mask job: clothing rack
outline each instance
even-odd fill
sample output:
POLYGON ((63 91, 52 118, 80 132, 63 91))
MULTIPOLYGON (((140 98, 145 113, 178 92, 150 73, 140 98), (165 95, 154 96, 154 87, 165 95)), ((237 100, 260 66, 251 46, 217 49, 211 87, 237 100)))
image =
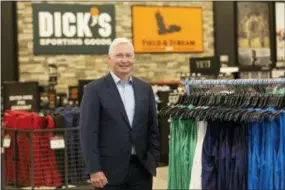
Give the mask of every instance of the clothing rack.
POLYGON ((285 83, 285 78, 281 79, 263 79, 259 80, 253 79, 219 80, 186 80, 181 83, 189 90, 197 86, 195 93, 183 94, 177 104, 166 107, 159 113, 170 117, 169 166, 168 189, 217 189, 221 190, 236 189, 244 190, 251 189, 285 189, 285 165, 283 151, 284 153, 285 141, 284 137, 285 131, 285 111, 284 94, 275 94, 265 90, 262 86, 278 86, 282 90, 285 83), (222 87, 212 88, 215 85, 225 85, 226 88, 222 87), (231 91, 235 93, 225 94, 231 91), (250 93, 255 91, 260 93, 250 93))
POLYGON ((281 84, 285 84, 285 80, 284 78, 280 78, 278 79, 243 79, 225 80, 198 80, 182 81, 182 85, 186 86, 187 95, 190 91, 190 85, 269 85, 276 84, 274 85, 281 84))
POLYGON ((252 84, 257 85, 276 84, 285 84, 285 79, 281 78, 277 79, 243 79, 225 80, 197 80, 183 81, 182 84, 185 85, 245 85, 252 84))

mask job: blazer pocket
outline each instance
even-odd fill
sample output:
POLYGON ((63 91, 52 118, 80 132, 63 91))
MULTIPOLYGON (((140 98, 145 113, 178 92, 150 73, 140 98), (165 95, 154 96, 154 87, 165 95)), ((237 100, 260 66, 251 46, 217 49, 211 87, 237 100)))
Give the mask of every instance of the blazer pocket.
POLYGON ((154 156, 149 152, 147 152, 146 161, 145 160, 145 165, 148 171, 154 176, 156 176, 156 166, 154 156))

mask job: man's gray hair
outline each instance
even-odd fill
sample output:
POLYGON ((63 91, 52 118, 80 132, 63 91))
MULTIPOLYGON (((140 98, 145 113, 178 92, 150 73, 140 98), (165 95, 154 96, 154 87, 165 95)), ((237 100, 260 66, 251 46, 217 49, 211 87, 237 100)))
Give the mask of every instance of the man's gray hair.
POLYGON ((134 48, 132 43, 126 38, 120 37, 121 38, 117 38, 113 40, 109 47, 109 53, 108 53, 110 57, 114 52, 113 51, 115 47, 119 44, 123 44, 123 43, 127 44, 131 47, 133 52, 134 52, 134 48))

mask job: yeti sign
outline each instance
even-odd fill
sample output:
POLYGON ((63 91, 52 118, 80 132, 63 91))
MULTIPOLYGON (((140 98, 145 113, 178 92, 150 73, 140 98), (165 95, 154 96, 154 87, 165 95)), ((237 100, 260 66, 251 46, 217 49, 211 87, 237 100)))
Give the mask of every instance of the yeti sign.
POLYGON ((33 4, 34 47, 34 54, 103 54, 108 53, 108 47, 115 37, 115 10, 114 5, 90 5, 62 4, 33 4))

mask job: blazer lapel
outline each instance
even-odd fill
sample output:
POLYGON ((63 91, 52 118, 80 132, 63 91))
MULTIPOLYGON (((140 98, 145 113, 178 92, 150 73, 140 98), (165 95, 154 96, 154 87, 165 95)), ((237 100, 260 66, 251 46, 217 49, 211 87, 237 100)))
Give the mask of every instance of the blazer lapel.
POLYGON ((125 121, 128 125, 130 128, 131 126, 126 113, 123 102, 120 95, 116 85, 110 73, 106 76, 105 80, 107 85, 106 84, 109 93, 112 97, 116 106, 114 107, 118 108, 121 114, 125 121))
POLYGON ((136 121, 138 117, 140 105, 139 104, 140 100, 139 102, 139 96, 141 93, 141 89, 139 84, 138 83, 137 79, 134 76, 133 78, 133 86, 134 90, 135 102, 135 108, 133 122, 133 127, 137 126, 136 125, 136 121))

